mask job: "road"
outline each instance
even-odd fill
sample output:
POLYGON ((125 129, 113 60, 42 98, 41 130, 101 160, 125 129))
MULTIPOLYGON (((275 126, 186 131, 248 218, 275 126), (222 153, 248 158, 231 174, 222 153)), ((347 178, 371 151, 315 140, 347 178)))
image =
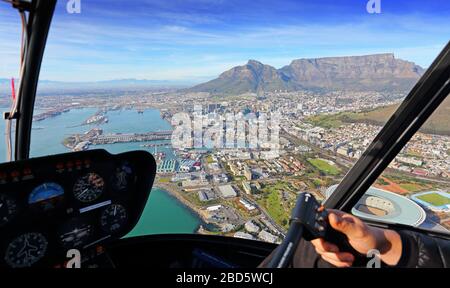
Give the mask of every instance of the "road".
MULTIPOLYGON (((308 142, 304 141, 300 139, 296 136, 287 132, 284 128, 281 135, 293 143, 297 145, 305 145, 311 148, 311 149, 322 157, 326 159, 334 161, 337 165, 345 169, 350 169, 356 163, 356 159, 351 160, 338 154, 333 153, 329 151, 324 150, 308 142)), ((410 173, 391 168, 386 168, 386 171, 402 175, 416 179, 421 180, 438 183, 445 184, 450 186, 450 180, 445 180, 441 178, 433 177, 426 177, 420 176, 410 173)))
MULTIPOLYGON (((235 189, 238 189, 241 199, 242 198, 247 201, 252 205, 256 207, 265 217, 277 230, 279 234, 283 235, 283 237, 285 236, 283 228, 275 222, 265 209, 258 204, 254 199, 239 188, 239 183, 236 181, 232 181, 228 184, 234 185, 235 189)), ((202 157, 202 166, 203 166, 206 173, 210 175, 212 174, 212 171, 209 169, 207 161, 206 162, 206 157, 202 157)), ((215 182, 211 182, 211 187, 216 191, 218 191, 218 186, 215 182)), ((220 163, 221 166, 225 165, 224 163, 220 163)), ((258 218, 258 216, 254 217, 252 218, 258 218)))

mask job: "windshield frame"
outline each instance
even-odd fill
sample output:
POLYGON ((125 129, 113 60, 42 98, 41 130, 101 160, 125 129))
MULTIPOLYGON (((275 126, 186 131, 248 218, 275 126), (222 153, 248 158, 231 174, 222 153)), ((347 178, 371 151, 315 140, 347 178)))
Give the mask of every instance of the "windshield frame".
POLYGON ((56 4, 56 0, 33 0, 29 13, 27 28, 28 33, 27 38, 28 38, 25 59, 24 72, 19 89, 18 102, 18 115, 16 121, 15 143, 14 156, 15 160, 21 160, 28 159, 30 150, 32 122, 37 88, 40 70, 49 31, 56 4))
MULTIPOLYGON (((341 181, 333 194, 325 202, 325 207, 350 211, 373 183, 417 131, 447 96, 450 90, 449 80, 450 66, 450 41, 430 67, 415 86, 356 163, 341 181), (429 95, 434 95, 430 99, 429 95)), ((19 109, 20 113, 16 123, 15 148, 15 160, 29 159, 31 139, 31 129, 38 79, 50 25, 56 4, 56 0, 33 0, 33 7, 30 11, 28 27, 29 31, 29 45, 26 57, 25 72, 23 84, 19 98, 19 109)))

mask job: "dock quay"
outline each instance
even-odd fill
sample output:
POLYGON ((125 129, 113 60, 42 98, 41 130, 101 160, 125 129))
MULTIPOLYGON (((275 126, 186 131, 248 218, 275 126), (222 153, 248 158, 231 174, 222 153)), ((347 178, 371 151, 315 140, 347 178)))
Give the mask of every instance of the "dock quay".
POLYGON ((112 134, 92 133, 78 134, 72 135, 64 139, 63 143, 66 147, 70 149, 74 149, 77 145, 83 142, 88 142, 83 144, 83 148, 87 149, 89 145, 99 145, 120 143, 139 142, 155 141, 166 140, 170 140, 172 135, 172 131, 156 131, 158 132, 136 133, 116 133, 112 134))
POLYGON ((138 133, 122 134, 118 133, 114 134, 107 134, 99 135, 89 141, 94 145, 111 144, 117 143, 138 142, 154 141, 161 140, 171 140, 172 131, 161 131, 159 132, 138 133))
POLYGON ((140 147, 152 148, 159 147, 170 147, 171 145, 171 143, 167 142, 165 143, 155 143, 141 144, 140 147))

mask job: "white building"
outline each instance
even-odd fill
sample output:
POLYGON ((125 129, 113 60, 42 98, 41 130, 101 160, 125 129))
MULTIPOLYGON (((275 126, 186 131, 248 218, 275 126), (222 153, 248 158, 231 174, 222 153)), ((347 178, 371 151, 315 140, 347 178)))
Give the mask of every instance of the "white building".
POLYGON ((220 209, 221 207, 222 209, 222 205, 216 205, 208 207, 207 206, 206 210, 212 212, 212 211, 216 211, 220 209))
POLYGON ((235 238, 239 238, 251 240, 255 240, 255 237, 250 234, 243 232, 236 232, 234 235, 235 238))
POLYGON ((272 243, 276 243, 276 242, 278 239, 278 237, 264 230, 263 230, 258 234, 258 238, 262 240, 263 241, 272 243))
POLYGON ((252 191, 250 183, 246 181, 243 181, 242 184, 243 185, 243 189, 247 194, 251 194, 251 189, 252 191))
POLYGON ((232 198, 237 196, 237 194, 233 187, 230 185, 223 185, 218 187, 220 194, 221 192, 222 197, 227 198, 232 198))
POLYGON ((256 209, 256 207, 247 201, 243 199, 240 199, 239 201, 248 211, 252 211, 256 209))
POLYGON ((257 226, 253 221, 249 221, 245 223, 245 226, 244 224, 246 230, 251 233, 258 233, 260 230, 259 226, 257 226))

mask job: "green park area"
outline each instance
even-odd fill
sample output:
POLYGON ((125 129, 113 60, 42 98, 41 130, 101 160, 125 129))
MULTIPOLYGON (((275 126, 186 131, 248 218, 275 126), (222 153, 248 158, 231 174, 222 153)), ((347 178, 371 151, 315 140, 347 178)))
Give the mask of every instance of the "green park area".
POLYGON ((288 227, 288 221, 290 213, 290 209, 285 209, 283 205, 282 200, 280 195, 281 191, 286 190, 286 184, 280 181, 279 183, 272 185, 267 186, 263 189, 264 194, 263 198, 258 201, 260 205, 264 207, 269 215, 273 218, 275 222, 281 225, 286 228, 288 227))
POLYGON ((341 113, 337 114, 333 114, 317 115, 307 118, 307 122, 315 126, 317 126, 328 129, 333 128, 337 128, 344 124, 341 113))
MULTIPOLYGON (((409 192, 414 192, 427 191, 440 188, 440 186, 435 183, 423 179, 419 179, 412 177, 410 177, 396 173, 395 174, 391 174, 385 178, 389 179, 388 180, 397 184, 403 189, 404 189, 409 192)), ((389 185, 390 183, 386 184, 389 185)))
MULTIPOLYGON (((387 105, 389 106, 379 107, 368 111, 354 112, 342 112, 335 114, 327 114, 311 116, 307 120, 307 122, 315 126, 319 126, 328 129, 336 128, 347 123, 363 123, 375 125, 384 125, 397 109, 399 104, 387 105)), ((446 98, 439 107, 424 124, 419 131, 425 133, 443 135, 450 135, 449 117, 450 103, 450 98, 446 98)))
POLYGON ((419 183, 415 182, 412 182, 408 183, 399 183, 400 187, 408 191, 409 192, 417 192, 422 191, 429 188, 429 186, 425 186, 419 183))
POLYGON ((206 162, 209 164, 213 163, 214 161, 212 157, 212 155, 208 155, 206 158, 206 162))
POLYGON ((158 180, 159 183, 169 183, 171 180, 171 178, 169 177, 159 177, 158 180))
POLYGON ((308 159, 308 162, 320 171, 326 174, 331 175, 339 175, 341 171, 340 170, 337 166, 334 165, 323 159, 318 158, 316 159, 308 159))
POLYGON ((429 193, 431 194, 426 194, 418 196, 416 197, 419 199, 426 202, 432 204, 430 205, 436 206, 436 207, 450 204, 450 198, 445 197, 437 193, 429 193))

